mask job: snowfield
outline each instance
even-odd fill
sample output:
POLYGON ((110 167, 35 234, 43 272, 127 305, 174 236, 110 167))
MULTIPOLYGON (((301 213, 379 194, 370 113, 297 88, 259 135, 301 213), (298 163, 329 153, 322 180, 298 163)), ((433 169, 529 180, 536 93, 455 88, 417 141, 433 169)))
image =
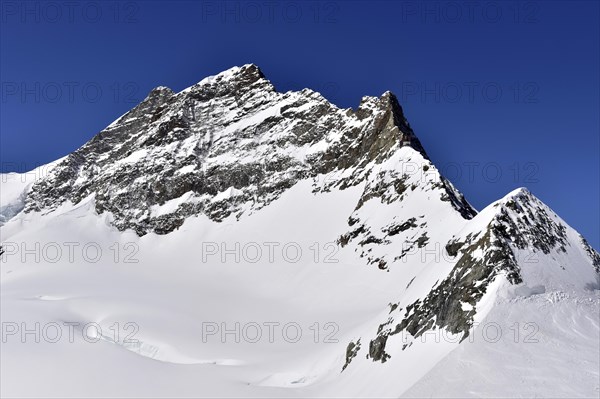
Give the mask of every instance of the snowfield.
POLYGON ((384 365, 365 359, 341 373, 347 343, 363 330, 372 328, 374 317, 403 290, 404 270, 381 271, 358 264, 341 252, 324 249, 344 227, 345 219, 361 188, 312 195, 309 184, 298 184, 271 206, 247 218, 216 223, 201 216, 189 219, 180 229, 166 236, 151 234, 141 237, 109 227, 110 215, 94 215, 89 200, 48 215, 21 214, 2 227, 2 242, 18 243, 19 249, 8 246, 1 265, 3 342, 2 347, 2 396, 88 397, 167 397, 171 396, 274 397, 336 396, 477 397, 501 396, 592 397, 598 393, 600 300, 597 289, 572 292, 517 289, 500 284, 477 310, 485 315, 471 337, 460 344, 450 333, 434 332, 416 343, 414 352, 402 352, 400 338, 391 358, 384 365), (291 242, 303 252, 296 263, 296 252, 285 255, 280 249, 291 242), (235 252, 236 245, 252 245, 245 255, 235 252), (270 260, 266 243, 279 243, 270 260), (322 247, 318 258, 311 247, 316 241, 322 247), (257 256, 256 246, 264 251, 258 262, 251 263, 257 256), (97 262, 97 248, 103 253, 97 262), (36 244, 47 249, 36 251, 36 244))

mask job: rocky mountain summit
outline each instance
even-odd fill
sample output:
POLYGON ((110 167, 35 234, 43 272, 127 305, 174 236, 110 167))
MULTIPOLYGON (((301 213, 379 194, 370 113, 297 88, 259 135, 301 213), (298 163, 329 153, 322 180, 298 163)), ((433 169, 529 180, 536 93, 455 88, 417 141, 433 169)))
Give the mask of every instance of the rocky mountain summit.
MULTIPOLYGON (((234 213, 238 217, 264 207, 301 179, 315 179, 315 190, 353 186, 370 177, 373 185, 366 190, 364 199, 382 195, 389 202, 407 189, 404 176, 393 173, 385 182, 372 174, 373 169, 406 145, 427 160, 427 155, 406 119, 396 97, 389 91, 378 97, 364 97, 357 109, 340 109, 315 92, 307 89, 297 92, 278 93, 256 65, 245 65, 222 72, 178 93, 164 87, 156 88, 137 106, 121 117, 60 163, 47 178, 34 185, 25 203, 25 212, 54 209, 65 201, 76 203, 92 194, 98 214, 109 211, 114 215, 114 225, 121 230, 132 228, 140 235, 152 232, 166 234, 182 225, 186 217, 203 213, 216 222, 234 213), (395 193, 386 192, 388 184, 395 184, 395 193)), ((441 176, 435 176, 435 189, 468 219, 475 212, 459 193, 441 176)))

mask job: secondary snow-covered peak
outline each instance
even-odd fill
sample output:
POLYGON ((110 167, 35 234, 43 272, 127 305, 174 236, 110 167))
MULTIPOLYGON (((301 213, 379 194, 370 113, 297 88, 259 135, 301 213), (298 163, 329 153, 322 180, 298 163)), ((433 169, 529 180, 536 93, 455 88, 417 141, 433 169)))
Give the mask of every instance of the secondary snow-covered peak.
POLYGON ((555 216, 555 213, 525 187, 520 187, 513 190, 500 199, 487 206, 477 214, 471 223, 462 230, 461 235, 465 236, 469 234, 480 230, 486 228, 490 221, 499 219, 508 213, 521 213, 521 211, 526 209, 530 212, 535 210, 538 205, 544 212, 548 212, 555 216))
POLYGON ((525 187, 519 187, 507 193, 504 197, 495 202, 502 203, 506 202, 516 197, 530 196, 534 195, 529 191, 529 189, 525 187))
POLYGON ((543 286, 546 290, 577 291, 597 287, 600 274, 600 256, 577 231, 572 228, 551 209, 527 189, 521 187, 511 192, 504 197, 484 209, 468 223, 466 227, 449 242, 446 248, 451 255, 465 255, 484 247, 487 242, 495 248, 501 248, 506 260, 504 269, 513 283, 522 283, 528 286, 543 286))
MULTIPOLYGON (((481 321, 488 313, 495 302, 504 300, 513 301, 545 294, 549 301, 586 297, 600 289, 600 255, 572 228, 525 188, 519 188, 487 207, 472 219, 462 223, 463 228, 444 244, 445 256, 433 258, 428 264, 426 255, 406 260, 403 273, 411 279, 397 302, 392 302, 369 331, 348 344, 344 369, 358 368, 353 372, 364 372, 365 361, 386 362, 390 359, 406 359, 404 352, 420 351, 418 337, 432 330, 445 330, 463 340, 471 334, 476 320, 481 321), (364 359, 356 366, 352 365, 354 357, 364 359)), ((422 219, 414 218, 387 230, 388 235, 377 241, 379 249, 384 247, 391 233, 418 230, 422 219)), ((404 251, 420 254, 436 253, 436 247, 429 247, 431 228, 417 240, 415 247, 424 248, 421 253, 405 245, 410 242, 403 238, 404 251)), ((437 229, 437 240, 443 239, 442 229, 437 229)), ((371 237, 371 243, 379 237, 371 237)))

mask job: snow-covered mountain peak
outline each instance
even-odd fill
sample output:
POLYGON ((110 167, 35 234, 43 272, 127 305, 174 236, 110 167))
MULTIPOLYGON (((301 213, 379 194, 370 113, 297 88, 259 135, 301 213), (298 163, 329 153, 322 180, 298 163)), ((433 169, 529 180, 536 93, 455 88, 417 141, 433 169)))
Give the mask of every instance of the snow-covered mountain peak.
POLYGON ((213 84, 218 82, 222 82, 230 80, 234 80, 239 79, 244 76, 253 77, 257 80, 257 79, 266 78, 258 66, 252 63, 248 64, 245 64, 241 66, 235 66, 223 71, 219 72, 218 74, 209 76, 204 78, 196 84, 198 85, 209 84, 213 84))
POLYGON ((170 95, 174 94, 174 92, 169 88, 165 86, 159 86, 150 91, 149 97, 158 95, 162 93, 170 95))
POLYGON ((242 91, 248 88, 260 87, 261 90, 268 91, 275 91, 275 88, 262 72, 259 67, 254 64, 247 64, 230 68, 215 75, 204 78, 196 84, 179 93, 186 93, 191 91, 202 92, 218 92, 218 93, 242 91))
MULTIPOLYGON (((478 213, 427 156, 393 92, 376 97, 364 97, 357 109, 341 109, 311 89, 278 93, 254 64, 231 68, 178 93, 158 86, 145 99, 73 153, 29 176, 3 174, 0 189, 0 219, 2 238, 2 312, 16 322, 23 314, 53 322, 68 320, 97 324, 109 332, 117 320, 139 322, 139 345, 128 345, 104 335, 96 345, 51 345, 52 359, 35 357, 18 340, 7 345, 11 367, 29 378, 34 370, 20 360, 26 357, 68 382, 74 364, 91 364, 88 382, 104 388, 97 376, 121 362, 140 372, 138 397, 159 394, 145 385, 149 369, 157 377, 170 370, 192 388, 188 396, 196 396, 212 385, 216 393, 234 396, 402 396, 413 384, 434 385, 425 376, 456 348, 458 353, 482 336, 477 324, 494 314, 505 334, 513 329, 506 316, 525 315, 516 322, 537 322, 544 345, 492 350, 490 370, 496 370, 498 352, 535 366, 515 369, 547 384, 571 385, 569 378, 554 382, 556 359, 570 358, 559 351, 584 337, 589 371, 573 392, 597 392, 597 340, 600 279, 600 255, 572 228, 526 188, 518 188, 478 213), (260 342, 249 350, 221 341, 199 342, 200 320, 231 329, 230 321, 252 325, 269 320, 303 322, 301 342, 260 342), (93 245, 104 250, 105 257, 97 265, 85 251, 83 259, 65 263, 63 254, 93 245), (317 321, 317 331, 340 327, 334 341, 319 347, 311 334, 317 321), (133 263, 120 264, 117 257, 134 247, 133 263), (58 261, 50 255, 62 243, 69 244, 58 261), (45 256, 31 263, 33 248, 40 248, 45 256), (295 249, 301 257, 292 259, 286 249, 295 249), (217 253, 207 257, 207 244, 217 253), (259 247, 261 256, 249 250, 259 247)), ((476 371, 476 380, 497 378, 498 373, 476 371)), ((78 396, 69 386, 56 397, 78 396)), ((478 396, 495 396, 485 389, 469 391, 478 396)), ((464 370, 460 362, 441 371, 464 370)), ((43 383, 34 396, 46 394, 43 383)))
MULTIPOLYGON (((114 122, 74 153, 45 179, 34 186, 27 200, 26 211, 52 210, 67 199, 76 204, 82 199, 93 195, 98 213, 111 212, 118 229, 132 228, 141 235, 148 232, 167 233, 179 227, 188 216, 204 213, 216 221, 232 215, 250 214, 277 199, 279 195, 304 178, 323 181, 315 186, 317 190, 354 186, 366 180, 375 166, 395 157, 402 160, 396 167, 411 162, 413 167, 400 172, 390 170, 384 184, 393 184, 394 179, 410 180, 412 189, 431 183, 419 178, 431 164, 421 165, 428 157, 411 128, 396 97, 390 92, 362 103, 356 111, 340 109, 312 90, 278 93, 256 65, 247 64, 204 79, 197 84, 176 94, 166 87, 156 88, 137 106, 114 122), (410 154, 415 151, 424 159, 416 168, 410 154), (153 211, 174 200, 178 205, 157 213, 153 211), (218 195, 232 188, 236 194, 225 198, 218 195)), ((448 198, 454 208, 467 217, 474 213, 458 192, 432 167, 427 174, 432 175, 442 191, 436 198, 448 198)), ((374 174, 369 181, 377 180, 374 174)))

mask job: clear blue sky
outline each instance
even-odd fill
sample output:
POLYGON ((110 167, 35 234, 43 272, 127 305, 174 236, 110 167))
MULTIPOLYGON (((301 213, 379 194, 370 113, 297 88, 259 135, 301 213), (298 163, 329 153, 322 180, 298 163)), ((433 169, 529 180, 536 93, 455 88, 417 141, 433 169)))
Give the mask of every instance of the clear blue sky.
POLYGON ((599 70, 599 5, 598 1, 466 2, 433 1, 363 2, 301 2, 135 1, 33 2, 1 1, 0 54, 2 93, 0 122, 2 171, 27 170, 73 151, 138 102, 155 86, 164 85, 178 91, 206 77, 235 65, 255 62, 281 91, 309 87, 321 92, 340 107, 356 107, 363 95, 379 95, 389 89, 397 94, 408 118, 432 159, 479 210, 518 186, 526 186, 587 238, 595 248, 600 249, 599 178, 599 70))

